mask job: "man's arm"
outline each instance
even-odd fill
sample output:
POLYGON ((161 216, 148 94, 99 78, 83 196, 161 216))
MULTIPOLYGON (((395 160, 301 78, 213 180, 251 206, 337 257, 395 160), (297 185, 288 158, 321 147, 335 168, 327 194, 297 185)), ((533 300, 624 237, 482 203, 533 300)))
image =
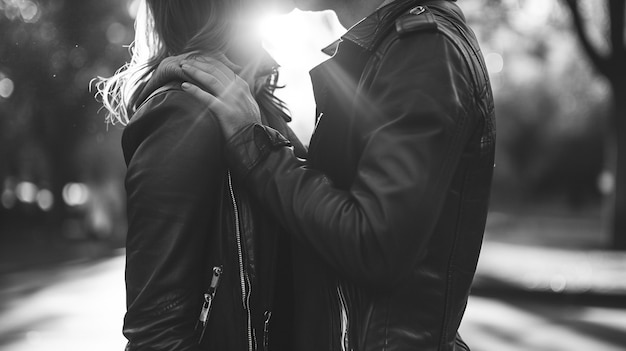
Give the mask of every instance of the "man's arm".
MULTIPOLYGON (((250 188, 297 237, 311 245, 339 271, 354 281, 384 287, 394 283, 423 257, 446 196, 450 182, 469 136, 477 123, 466 110, 473 103, 470 76, 461 55, 451 43, 439 33, 423 33, 400 39, 392 45, 382 59, 379 70, 372 82, 369 97, 362 100, 372 102, 364 108, 363 118, 376 118, 377 129, 362 137, 363 147, 355 180, 348 191, 337 189, 326 175, 301 163, 285 145, 287 141, 275 131, 256 124, 251 113, 255 108, 241 105, 244 97, 237 95, 247 90, 237 79, 229 82, 219 79, 229 74, 208 73, 187 64, 182 68, 192 81, 204 84, 205 92, 192 84, 183 84, 183 89, 207 103, 215 113, 228 140, 226 149, 230 166, 236 176, 245 179, 250 188)), ((224 70, 223 65, 217 64, 212 70, 224 70)))
POLYGON ((301 164, 287 147, 281 147, 280 138, 271 131, 260 126, 249 126, 231 138, 227 146, 229 161, 239 176, 244 177, 251 188, 294 234, 314 247, 339 271, 354 280, 370 284, 391 284, 422 258, 448 191, 450 182, 467 140, 475 125, 465 109, 472 93, 467 71, 454 46, 437 33, 397 41, 391 46, 372 85, 373 104, 365 109, 377 108, 372 118, 383 118, 385 122, 367 136, 354 183, 348 191, 338 190, 324 174, 301 164))

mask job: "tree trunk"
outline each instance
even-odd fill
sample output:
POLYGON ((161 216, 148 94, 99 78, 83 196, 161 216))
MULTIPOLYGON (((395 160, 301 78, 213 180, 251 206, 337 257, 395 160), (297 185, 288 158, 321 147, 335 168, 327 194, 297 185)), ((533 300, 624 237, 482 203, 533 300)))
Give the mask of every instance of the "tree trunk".
POLYGON ((614 98, 614 107, 612 124, 614 127, 615 163, 615 186, 613 200, 613 210, 611 222, 612 248, 618 250, 626 250, 626 84, 622 83, 621 86, 613 86, 614 98))

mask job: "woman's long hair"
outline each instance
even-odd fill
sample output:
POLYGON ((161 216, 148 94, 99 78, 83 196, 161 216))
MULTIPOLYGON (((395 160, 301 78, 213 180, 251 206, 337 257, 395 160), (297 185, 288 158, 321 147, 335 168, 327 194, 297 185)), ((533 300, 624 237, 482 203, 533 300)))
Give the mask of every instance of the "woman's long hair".
MULTIPOLYGON (((141 88, 158 66, 165 58, 186 53, 196 53, 209 55, 223 53, 226 49, 233 30, 232 25, 236 20, 241 4, 241 0, 140 0, 135 26, 135 39, 130 49, 132 58, 130 62, 121 68, 111 78, 100 78, 97 83, 98 95, 108 113, 107 122, 127 124, 134 111, 141 88)), ((276 77, 271 77, 256 93, 261 109, 280 114, 283 118, 288 119, 284 111, 282 102, 273 96, 273 91, 276 87, 276 77)))

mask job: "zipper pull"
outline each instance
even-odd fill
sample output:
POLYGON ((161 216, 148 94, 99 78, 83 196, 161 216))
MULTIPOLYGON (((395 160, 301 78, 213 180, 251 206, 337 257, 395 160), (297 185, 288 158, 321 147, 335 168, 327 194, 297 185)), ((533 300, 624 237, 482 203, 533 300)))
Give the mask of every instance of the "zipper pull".
POLYGON ((199 318, 199 322, 204 326, 208 320, 209 312, 212 302, 212 297, 210 294, 206 293, 204 295, 204 301, 202 309, 199 318))
POLYGON ((267 351, 269 350, 269 325, 272 314, 272 312, 270 311, 265 311, 264 314, 265 319, 264 323, 263 332, 263 342, 264 350, 267 351))
POLYGON ((219 284, 219 282, 222 272, 222 268, 221 266, 217 266, 213 268, 213 274, 209 289, 209 293, 214 294, 219 284))
POLYGON ((222 272, 222 268, 217 266, 213 268, 213 273, 210 285, 207 291, 203 296, 204 302, 197 322, 195 327, 196 331, 199 327, 203 328, 199 339, 199 343, 201 342, 204 336, 206 330, 206 326, 209 318, 212 305, 222 272))

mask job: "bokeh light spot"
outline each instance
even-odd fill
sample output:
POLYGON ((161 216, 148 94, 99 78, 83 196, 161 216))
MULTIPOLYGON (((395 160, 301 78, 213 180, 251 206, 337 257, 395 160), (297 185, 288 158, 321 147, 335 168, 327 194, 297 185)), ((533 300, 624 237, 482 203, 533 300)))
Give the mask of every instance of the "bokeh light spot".
POLYGON ((34 183, 28 182, 22 182, 17 185, 16 189, 16 193, 17 199, 22 202, 30 204, 35 202, 38 191, 37 187, 34 183))
POLYGON ((36 22, 38 18, 38 12, 39 14, 38 6, 34 3, 30 1, 23 1, 20 5, 20 12, 22 17, 25 22, 36 22))
POLYGON ((128 13, 131 18, 135 19, 137 16, 141 2, 140 0, 132 0, 128 5, 128 13))
POLYGON ((10 20, 21 18, 24 22, 31 23, 37 22, 41 16, 38 5, 34 2, 29 0, 4 0, 0 2, 0 10, 4 10, 4 15, 10 20))
POLYGON ((7 99, 13 94, 14 90, 14 84, 12 80, 8 78, 1 78, 0 81, 0 97, 7 99))
POLYGON ((79 206, 83 205, 88 202, 89 194, 89 189, 85 184, 81 183, 69 183, 64 186, 62 194, 64 202, 69 206, 79 206))
POLYGON ((42 189, 37 193, 36 200, 39 207, 39 208, 46 212, 51 210, 54 205, 54 198, 53 194, 50 190, 46 189, 42 189))
POLYGON ((562 292, 564 291, 567 285, 567 279, 562 275, 557 275, 553 277, 552 278, 549 284, 552 291, 557 293, 562 292))
POLYGON ((598 188, 602 194, 607 195, 612 194, 615 188, 615 178, 612 172, 607 170, 605 170, 598 176, 597 183, 598 188))
POLYGON ((3 207, 7 209, 11 209, 15 206, 16 202, 16 197, 14 192, 9 189, 5 189, 2 194, 1 197, 1 202, 3 207))
POLYGON ((46 22, 41 25, 41 26, 39 30, 39 34, 42 40, 45 41, 49 42, 57 38, 58 34, 58 31, 55 26, 52 22, 46 22))
POLYGON ((485 61, 487 68, 490 73, 495 74, 502 72, 502 71, 504 67, 504 60, 501 54, 497 53, 493 52, 495 53, 490 53, 485 56, 485 61))
POLYGON ((69 61, 74 68, 82 68, 85 64, 87 61, 87 51, 81 47, 76 46, 70 53, 69 57, 69 61))
POLYGON ((106 35, 109 42, 113 44, 121 44, 125 43, 127 35, 127 30, 125 26, 117 22, 114 22, 107 28, 106 35))

